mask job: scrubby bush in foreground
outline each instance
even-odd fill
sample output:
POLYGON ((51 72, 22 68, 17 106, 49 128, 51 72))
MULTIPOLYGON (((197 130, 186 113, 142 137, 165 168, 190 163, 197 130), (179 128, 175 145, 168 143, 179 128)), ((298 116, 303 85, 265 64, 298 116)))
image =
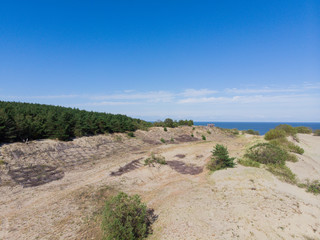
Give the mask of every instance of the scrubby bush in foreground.
POLYGON ((281 147, 291 152, 297 153, 302 155, 304 153, 304 149, 296 145, 292 142, 290 142, 287 138, 283 137, 284 138, 279 138, 271 140, 270 143, 277 146, 281 147))
POLYGON ((250 160, 258 162, 264 164, 273 164, 284 165, 285 162, 288 158, 288 153, 284 150, 279 147, 280 146, 273 145, 269 143, 259 143, 255 145, 251 147, 250 147, 245 155, 245 157, 250 159, 250 160))
POLYGON ((318 194, 320 194, 320 182, 319 180, 315 180, 317 181, 314 181, 310 183, 307 184, 307 191, 310 192, 311 192, 317 195, 318 194))
POLYGON ((212 158, 208 165, 208 169, 212 171, 213 171, 226 168, 230 168, 234 167, 235 164, 234 161, 235 158, 230 158, 229 155, 227 148, 225 146, 218 144, 217 144, 212 152, 212 158))
POLYGON ((110 200, 106 202, 105 208, 103 214, 102 231, 103 229, 103 240, 129 240, 142 239, 146 238, 150 227, 150 222, 148 218, 147 208, 138 195, 130 196, 122 192, 110 200))
POLYGON ((298 126, 300 127, 295 127, 295 128, 297 132, 297 133, 310 134, 312 133, 312 129, 308 127, 302 126, 298 126))

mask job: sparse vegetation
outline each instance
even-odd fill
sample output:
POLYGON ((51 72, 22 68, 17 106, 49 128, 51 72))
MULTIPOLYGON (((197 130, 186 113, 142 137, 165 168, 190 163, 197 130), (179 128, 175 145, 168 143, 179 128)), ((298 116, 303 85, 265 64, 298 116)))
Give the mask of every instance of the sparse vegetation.
POLYGON ((166 139, 161 138, 160 141, 163 143, 167 142, 164 140, 166 139))
POLYGON ((253 161, 249 159, 245 158, 241 158, 240 160, 239 158, 237 162, 242 165, 245 166, 251 167, 255 167, 259 168, 260 167, 260 163, 255 161, 253 161))
POLYGON ((293 143, 288 140, 287 138, 284 137, 280 138, 274 139, 270 141, 271 144, 276 145, 285 149, 288 151, 300 154, 301 156, 304 152, 304 149, 293 143))
POLYGON ((164 131, 167 132, 167 128, 165 127, 164 126, 164 131))
POLYGON ((173 142, 174 142, 174 139, 171 137, 170 141, 173 142))
POLYGON ((268 166, 267 164, 267 170, 274 174, 275 175, 280 178, 280 180, 293 184, 295 184, 297 183, 296 176, 286 165, 273 164, 269 164, 268 166))
POLYGON ((194 137, 194 134, 191 134, 191 137, 194 137))
POLYGON ((202 136, 202 140, 204 140, 205 142, 206 138, 203 134, 202 136))
POLYGON ((212 152, 212 156, 211 160, 208 165, 208 169, 212 171, 214 171, 226 168, 230 168, 234 167, 235 164, 234 161, 235 158, 230 158, 229 155, 227 148, 223 145, 217 144, 212 152))
POLYGON ((145 160, 144 166, 145 165, 154 166, 155 163, 163 165, 166 165, 167 163, 165 159, 166 158, 160 155, 156 155, 152 153, 150 157, 146 159, 145 160))
POLYGON ((206 131, 208 132, 206 133, 211 134, 211 131, 209 130, 206 131))
POLYGON ((103 232, 103 239, 108 240, 128 240, 143 239, 147 237, 150 224, 147 213, 147 208, 138 195, 129 196, 121 191, 119 194, 106 202, 105 208, 103 214, 102 228, 103 232))
POLYGON ((320 181, 318 180, 316 180, 310 183, 308 181, 307 186, 307 192, 310 192, 317 195, 318 194, 320 194, 320 181))

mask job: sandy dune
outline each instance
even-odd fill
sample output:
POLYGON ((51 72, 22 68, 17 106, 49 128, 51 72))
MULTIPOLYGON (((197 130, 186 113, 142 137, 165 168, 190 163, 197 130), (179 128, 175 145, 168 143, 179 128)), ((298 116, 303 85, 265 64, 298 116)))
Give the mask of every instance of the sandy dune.
MULTIPOLYGON (((168 133, 156 128, 148 132, 138 131, 134 140, 121 135, 121 141, 113 136, 106 136, 78 139, 70 143, 79 147, 68 148, 66 144, 64 150, 71 156, 74 149, 83 156, 77 167, 72 167, 74 163, 68 164, 69 157, 56 166, 64 171, 64 178, 34 187, 23 187, 14 183, 8 174, 8 166, 2 166, 0 193, 0 239, 89 239, 86 227, 92 218, 92 212, 96 210, 95 205, 97 193, 106 186, 132 194, 139 193, 150 208, 154 208, 158 218, 153 226, 154 232, 148 239, 320 239, 320 196, 316 196, 298 187, 281 182, 266 170, 239 166, 233 169, 222 170, 211 174, 204 168, 210 157, 213 146, 218 142, 227 145, 231 156, 240 157, 247 146, 258 138, 250 136, 228 136, 217 129, 210 129, 210 135, 205 128, 189 128, 169 129, 168 133), (167 160, 177 164, 151 167, 143 166, 142 162, 152 152, 163 155, 167 160), (109 175, 135 160, 139 162, 132 170, 116 175, 109 175), (207 141, 186 141, 192 132, 198 140, 205 133, 207 141), (168 141, 172 138, 181 139, 173 144, 163 144, 158 140, 162 137, 168 141), (100 149, 109 150, 106 155, 100 155, 100 149), (192 169, 203 168, 203 170, 193 174, 192 169), (88 159, 83 153, 87 151, 88 159)), ((300 144, 307 151, 300 161, 289 167, 303 180, 306 176, 301 168, 310 168, 315 179, 320 179, 319 168, 319 138, 307 135, 300 135, 300 144)), ((2 146, 1 151, 4 160, 15 168, 28 159, 20 143, 2 146), (10 150, 19 148, 21 157, 11 156, 10 150)), ((46 149, 60 143, 45 141, 33 144, 38 147, 40 156, 46 156, 46 149)), ((53 165, 52 158, 47 157, 44 163, 53 165)), ((61 154, 61 150, 52 150, 51 154, 61 154)), ((34 161, 42 161, 36 157, 33 152, 34 161)))

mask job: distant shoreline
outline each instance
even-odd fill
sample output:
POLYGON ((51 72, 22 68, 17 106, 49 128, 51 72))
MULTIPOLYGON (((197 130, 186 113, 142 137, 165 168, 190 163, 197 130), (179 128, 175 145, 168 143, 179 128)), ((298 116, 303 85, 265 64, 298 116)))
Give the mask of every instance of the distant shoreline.
POLYGON ((280 124, 286 124, 290 125, 294 127, 303 126, 309 127, 313 130, 318 129, 320 129, 320 122, 216 122, 212 121, 208 122, 199 122, 195 121, 193 125, 200 126, 205 126, 208 124, 214 124, 214 126, 218 127, 231 129, 235 128, 239 130, 245 130, 252 129, 256 131, 259 131, 260 135, 263 135, 270 130, 274 128, 280 124))

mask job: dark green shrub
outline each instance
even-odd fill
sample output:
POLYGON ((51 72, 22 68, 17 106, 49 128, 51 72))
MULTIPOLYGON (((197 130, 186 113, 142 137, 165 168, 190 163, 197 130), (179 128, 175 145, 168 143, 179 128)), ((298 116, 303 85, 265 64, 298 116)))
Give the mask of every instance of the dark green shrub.
POLYGON ((144 166, 145 165, 149 165, 150 167, 150 165, 154 166, 155 163, 163 165, 166 165, 167 163, 165 159, 166 158, 160 155, 156 156, 156 155, 152 153, 150 157, 146 159, 145 160, 144 166))
POLYGON ((272 129, 270 130, 266 133, 264 138, 267 140, 277 139, 278 138, 282 138, 286 137, 286 132, 283 130, 276 129, 272 129))
POLYGON ((191 134, 191 137, 194 137, 194 134, 191 134))
POLYGON ((315 131, 314 129, 314 136, 320 136, 320 129, 316 129, 315 131))
POLYGON ((195 127, 193 127, 192 130, 195 130, 195 127))
POLYGON ((208 165, 208 169, 212 171, 213 171, 226 168, 230 168, 234 167, 235 164, 234 161, 235 158, 230 158, 229 155, 227 148, 225 146, 218 144, 217 144, 212 152, 212 158, 208 165))
POLYGON ((245 131, 245 133, 253 135, 260 135, 259 131, 256 131, 252 129, 249 129, 245 131))
POLYGON ((163 143, 167 142, 162 138, 159 140, 163 143))
POLYGON ((203 134, 202 136, 202 140, 206 140, 206 138, 203 134))
POLYGON ((128 135, 130 137, 135 137, 134 133, 133 132, 129 132, 128 135))
POLYGON ((300 126, 299 127, 295 127, 295 128, 297 132, 298 133, 311 134, 312 133, 312 129, 308 127, 300 126))
POLYGON ((164 126, 164 131, 167 132, 167 128, 165 127, 164 126))
POLYGON ((249 148, 244 156, 250 159, 250 160, 265 164, 273 164, 284 165, 286 160, 290 157, 289 156, 288 152, 278 146, 268 143, 259 143, 249 148))
POLYGON ((311 192, 317 195, 318 194, 320 194, 320 181, 318 180, 314 181, 312 183, 308 183, 307 186, 307 191, 310 192, 311 192))
POLYGON ((110 200, 106 202, 105 208, 103 214, 102 231, 103 229, 103 239, 108 240, 128 240, 143 239, 147 236, 148 230, 148 223, 147 208, 138 195, 130 196, 122 192, 110 200))

